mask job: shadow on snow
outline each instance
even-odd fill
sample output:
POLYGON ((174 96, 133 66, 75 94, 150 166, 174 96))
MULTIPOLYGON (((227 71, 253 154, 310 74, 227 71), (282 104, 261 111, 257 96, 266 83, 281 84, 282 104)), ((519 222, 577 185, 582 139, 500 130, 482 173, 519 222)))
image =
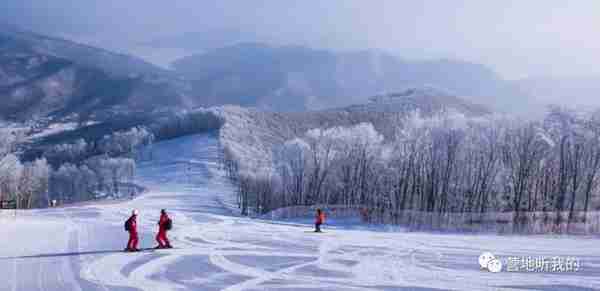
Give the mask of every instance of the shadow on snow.
MULTIPOLYGON (((99 251, 94 251, 72 252, 46 254, 28 255, 24 256, 2 257, 0 257, 0 260, 25 259, 45 258, 64 257, 76 256, 97 255, 105 254, 120 253, 127 253, 123 250, 103 250, 99 251)), ((140 249, 140 251, 150 251, 155 249, 153 248, 147 248, 143 249, 140 249)))

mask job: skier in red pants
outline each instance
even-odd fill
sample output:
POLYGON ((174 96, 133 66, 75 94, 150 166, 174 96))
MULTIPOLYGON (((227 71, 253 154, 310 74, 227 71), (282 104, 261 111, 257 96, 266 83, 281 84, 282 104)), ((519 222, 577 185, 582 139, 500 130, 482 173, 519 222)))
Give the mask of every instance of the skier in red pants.
POLYGON ((138 246, 138 242, 139 238, 138 239, 137 224, 137 219, 138 211, 133 209, 132 214, 125 224, 125 228, 129 233, 129 240, 126 247, 125 251, 131 252, 135 252, 140 251, 137 246, 138 246))
POLYGON ((321 226, 324 222, 325 224, 325 214, 321 209, 317 209, 315 219, 315 232, 322 232, 321 230, 321 226))
POLYGON ((156 241, 158 242, 158 246, 154 247, 157 249, 172 248, 172 247, 167 237, 167 231, 171 229, 172 225, 172 221, 171 220, 164 209, 161 210, 161 215, 158 224, 159 228, 159 232, 156 236, 156 241))

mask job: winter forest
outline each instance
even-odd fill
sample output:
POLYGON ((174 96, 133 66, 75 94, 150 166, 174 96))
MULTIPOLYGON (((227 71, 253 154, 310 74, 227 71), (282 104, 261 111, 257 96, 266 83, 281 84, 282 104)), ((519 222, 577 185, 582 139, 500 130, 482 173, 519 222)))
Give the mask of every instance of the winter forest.
POLYGON ((239 205, 245 213, 264 213, 286 206, 337 205, 357 208, 367 221, 375 222, 407 224, 415 228, 460 228, 467 231, 474 224, 502 231, 502 224, 511 224, 511 232, 587 232, 592 225, 587 220, 593 218, 592 212, 600 208, 599 184, 600 152, 600 112, 582 113, 552 106, 541 121, 521 120, 506 116, 488 115, 477 117, 466 117, 462 114, 445 111, 426 117, 414 112, 389 124, 362 123, 351 126, 309 129, 304 134, 273 147, 271 151, 273 162, 261 171, 252 171, 226 154, 228 170, 239 186, 239 205), (392 127, 394 134, 385 137, 376 130, 377 126, 392 127))
POLYGON ((88 139, 80 138, 64 143, 53 144, 47 147, 33 160, 25 162, 20 146, 32 142, 27 136, 31 128, 23 127, 13 128, 7 125, 0 125, 0 200, 16 201, 16 208, 27 208, 48 207, 54 199, 58 205, 104 198, 126 198, 139 193, 143 188, 134 183, 136 163, 142 160, 152 159, 152 145, 156 139, 167 139, 193 133, 211 130, 218 127, 218 119, 206 110, 185 111, 181 110, 158 118, 149 124, 136 126, 88 139))
POLYGON ((83 201, 106 197, 117 198, 126 195, 135 194, 138 190, 132 183, 135 172, 135 160, 138 150, 143 146, 151 144, 153 137, 146 129, 136 127, 126 131, 113 133, 105 136, 96 143, 88 143, 82 138, 73 143, 54 145, 45 151, 42 157, 30 162, 22 162, 17 155, 18 151, 17 144, 23 141, 22 130, 7 130, 0 132, 0 200, 15 200, 17 208, 48 207, 54 199, 59 204, 83 201))
POLYGON ((37 160, 33 162, 22 164, 19 159, 14 153, 16 144, 22 134, 18 131, 0 130, 0 200, 15 200, 17 208, 29 208, 34 206, 38 199, 42 199, 46 198, 50 174, 49 167, 45 159, 37 160))
MULTIPOLYGON (((75 142, 50 146, 38 160, 25 162, 19 161, 17 145, 22 136, 18 131, 3 131, 0 146, 0 200, 16 200, 19 208, 46 207, 51 200, 67 203, 107 197, 117 198, 128 197, 142 190, 134 184, 136 160, 151 158, 151 145, 153 141, 221 127, 221 141, 223 145, 223 164, 238 187, 238 202, 243 213, 260 215, 284 207, 297 206, 334 205, 357 209, 366 222, 404 224, 418 229, 459 227, 463 230, 488 228, 503 232, 588 232, 597 227, 597 211, 600 207, 599 185, 600 153, 600 113, 574 111, 552 106, 541 120, 528 120, 499 115, 469 116, 450 110, 429 114, 417 112, 399 114, 395 117, 299 130, 274 130, 273 141, 257 137, 253 139, 238 134, 239 143, 226 143, 236 136, 226 122, 242 126, 248 122, 224 110, 201 110, 182 113, 153 127, 136 127, 114 133, 92 141, 80 139, 75 142), (232 154, 236 149, 257 150, 245 157, 232 154)), ((268 121, 258 125, 268 132, 268 121)))

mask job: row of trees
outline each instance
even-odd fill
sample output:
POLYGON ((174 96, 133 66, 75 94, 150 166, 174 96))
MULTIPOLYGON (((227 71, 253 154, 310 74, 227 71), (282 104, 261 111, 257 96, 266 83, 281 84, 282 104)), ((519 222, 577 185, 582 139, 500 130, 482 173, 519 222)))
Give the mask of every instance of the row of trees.
POLYGON ((166 139, 210 130, 218 128, 221 122, 213 112, 202 109, 189 111, 171 112, 156 120, 148 127, 138 126, 125 131, 118 131, 94 141, 78 140, 72 143, 56 145, 47 150, 44 154, 56 169, 50 176, 50 198, 65 202, 74 201, 83 201, 103 197, 121 197, 133 195, 140 190, 133 182, 136 166, 136 160, 152 159, 152 143, 157 139, 166 139), (140 150, 146 148, 150 150, 140 150))
POLYGON ((154 135, 144 127, 134 127, 128 130, 115 132, 98 140, 89 142, 80 139, 72 143, 55 145, 45 152, 45 156, 55 165, 55 170, 51 172, 50 180, 49 197, 63 203, 83 201, 105 197, 119 198, 134 195, 138 190, 133 183, 136 166, 136 159, 140 158, 142 147, 151 146, 154 140, 154 135))
POLYGON ((14 153, 18 143, 24 138, 22 132, 18 130, 14 130, 0 129, 0 201, 10 200, 15 201, 18 208, 30 208, 42 203, 41 201, 48 201, 47 193, 50 168, 44 158, 23 164, 14 153))
POLYGON ((16 202, 18 208, 47 207, 53 199, 63 203, 89 200, 107 196, 114 197, 130 196, 140 189, 133 184, 136 165, 135 160, 141 147, 150 145, 153 141, 153 135, 144 128, 136 127, 129 130, 114 133, 94 142, 87 142, 81 139, 72 143, 55 145, 45 152, 43 157, 30 162, 22 163, 16 154, 17 146, 22 140, 23 136, 19 132, 4 130, 0 130, 0 200, 11 200, 16 202), (52 162, 53 167, 47 162, 46 157, 52 162))
POLYGON ((114 198, 127 197, 134 194, 136 190, 133 184, 135 173, 136 164, 134 159, 128 158, 113 158, 106 156, 98 156, 87 160, 79 165, 68 163, 61 165, 57 170, 53 171, 50 177, 50 185, 49 194, 50 198, 64 203, 90 200, 105 197, 112 197, 114 198))
POLYGON ((115 132, 93 140, 78 139, 73 142, 53 145, 45 149, 40 159, 23 164, 16 155, 17 147, 25 138, 24 131, 11 131, 3 129, 8 127, 0 123, 0 200, 18 200, 18 208, 28 208, 48 205, 50 201, 55 199, 61 202, 71 202, 88 200, 103 196, 120 197, 130 195, 141 189, 132 183, 135 174, 136 160, 152 158, 151 146, 155 139, 166 139, 194 133, 216 130, 222 124, 222 120, 211 110, 197 109, 189 111, 166 112, 154 120, 148 127, 142 126, 133 127, 127 130, 115 132), (141 151, 148 146, 150 150, 141 151))
POLYGON ((17 208, 31 208, 42 204, 47 205, 48 198, 47 194, 50 168, 45 159, 39 159, 33 162, 22 164, 14 154, 9 154, 0 160, 0 200, 15 200, 17 208))
POLYGON ((169 112, 163 116, 155 118, 153 123, 149 125, 150 128, 157 140, 164 140, 197 133, 215 131, 219 129, 224 122, 218 113, 219 109, 213 108, 207 109, 201 108, 190 110, 182 110, 169 112))
POLYGON ((167 112, 156 119, 148 127, 142 126, 133 127, 127 130, 118 131, 93 140, 78 139, 73 142, 53 145, 45 149, 39 160, 23 164, 15 154, 17 145, 24 141, 24 131, 13 131, 3 130, 4 125, 0 125, 0 200, 18 200, 18 208, 46 206, 53 200, 63 203, 89 200, 101 197, 122 197, 134 194, 141 189, 133 183, 136 165, 136 160, 152 158, 151 146, 155 139, 164 139, 217 129, 223 121, 210 110, 198 109, 190 111, 167 112), (141 151, 145 147, 151 149, 141 151))
POLYGON ((105 155, 105 156, 114 157, 124 156, 130 158, 136 158, 141 148, 151 145, 154 141, 154 135, 144 127, 134 127, 128 130, 115 132, 93 141, 87 141, 83 139, 79 139, 71 143, 58 144, 51 147, 45 151, 43 155, 55 166, 59 166, 67 163, 78 164, 87 159, 94 156, 105 155))
MULTIPOLYGON (((273 165, 258 171, 244 171, 239 161, 230 160, 226 164, 231 175, 238 181, 240 205, 244 211, 266 212, 276 208, 294 205, 337 204, 366 207, 377 217, 400 218, 407 210, 441 214, 455 212, 485 213, 510 211, 516 213, 515 220, 524 212, 568 212, 569 222, 579 219, 575 214, 599 208, 598 186, 600 163, 600 114, 594 113, 583 114, 559 108, 551 108, 542 121, 527 121, 495 116, 470 118, 451 112, 442 112, 431 117, 422 117, 416 112, 397 122, 394 137, 386 140, 370 124, 364 123, 353 126, 310 130, 303 136, 288 141, 273 150, 273 165)), ((556 223, 562 223, 558 214, 556 223)))

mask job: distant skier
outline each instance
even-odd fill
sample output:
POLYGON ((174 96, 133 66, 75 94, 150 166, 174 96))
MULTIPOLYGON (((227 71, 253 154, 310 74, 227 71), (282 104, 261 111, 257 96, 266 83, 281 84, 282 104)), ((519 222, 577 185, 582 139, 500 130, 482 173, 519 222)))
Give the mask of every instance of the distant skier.
POLYGON ((132 214, 129 218, 125 223, 125 230, 129 232, 129 240, 125 249, 125 251, 131 252, 135 252, 140 251, 138 248, 138 243, 139 239, 137 229, 137 220, 138 210, 134 210, 133 209, 132 214))
POLYGON ((165 208, 161 210, 161 215, 158 224, 159 228, 159 232, 156 236, 156 241, 158 242, 158 246, 154 248, 158 249, 171 248, 173 248, 172 247, 167 237, 167 233, 172 227, 172 221, 170 217, 167 215, 165 208))
POLYGON ((315 232, 322 232, 321 230, 321 226, 325 221, 325 214, 321 209, 317 209, 316 211, 315 224, 315 232))

